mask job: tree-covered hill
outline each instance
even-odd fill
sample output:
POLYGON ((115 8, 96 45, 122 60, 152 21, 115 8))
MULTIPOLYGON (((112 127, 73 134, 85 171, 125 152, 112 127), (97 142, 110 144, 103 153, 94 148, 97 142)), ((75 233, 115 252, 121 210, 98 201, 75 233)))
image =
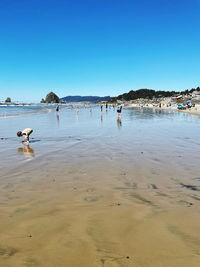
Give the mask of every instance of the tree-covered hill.
POLYGON ((147 99, 159 98, 166 97, 170 97, 174 96, 178 94, 182 94, 186 95, 191 94, 194 90, 200 91, 200 87, 195 88, 197 89, 193 88, 191 90, 179 91, 181 92, 173 91, 156 91, 152 89, 143 89, 135 90, 137 91, 132 90, 127 93, 122 94, 116 97, 112 98, 112 101, 120 100, 131 101, 129 100, 134 100, 142 98, 147 99))

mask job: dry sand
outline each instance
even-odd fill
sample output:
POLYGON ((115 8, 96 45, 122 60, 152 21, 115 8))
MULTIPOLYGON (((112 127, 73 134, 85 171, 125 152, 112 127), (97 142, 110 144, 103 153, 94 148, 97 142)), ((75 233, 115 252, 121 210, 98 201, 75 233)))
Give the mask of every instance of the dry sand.
POLYGON ((158 178, 153 171, 148 177, 149 167, 142 168, 142 164, 136 171, 125 163, 112 164, 105 160, 89 163, 82 160, 79 164, 59 166, 53 163, 49 166, 44 165, 39 167, 28 164, 23 169, 20 167, 3 176, 0 181, 0 205, 1 209, 0 218, 0 266, 7 267, 23 266, 32 267, 111 267, 119 266, 124 267, 134 266, 143 267, 178 267, 195 267, 200 266, 200 233, 199 229, 200 213, 198 190, 194 191, 169 178, 169 169, 162 172, 162 179, 158 178))

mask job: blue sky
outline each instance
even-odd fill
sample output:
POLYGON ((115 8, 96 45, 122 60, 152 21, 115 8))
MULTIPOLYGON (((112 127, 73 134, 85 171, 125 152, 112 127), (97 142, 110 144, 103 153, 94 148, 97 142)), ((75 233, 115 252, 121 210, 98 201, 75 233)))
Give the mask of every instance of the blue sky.
POLYGON ((15 101, 40 101, 49 91, 53 91, 61 97, 68 95, 109 95, 114 96, 122 93, 141 88, 151 88, 157 90, 180 90, 200 86, 200 22, 199 18, 200 8, 200 0, 139 0, 135 1, 121 0, 85 0, 81 1, 75 0, 39 0, 1 0, 0 5, 0 102, 9 96, 15 101))

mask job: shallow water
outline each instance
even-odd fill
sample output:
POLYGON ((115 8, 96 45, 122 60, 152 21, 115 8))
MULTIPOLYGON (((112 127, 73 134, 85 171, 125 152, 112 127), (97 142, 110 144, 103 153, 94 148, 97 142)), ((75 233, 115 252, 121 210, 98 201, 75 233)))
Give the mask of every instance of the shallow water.
POLYGON ((145 158, 146 157, 154 162, 159 161, 168 164, 179 164, 194 165, 198 163, 199 159, 200 138, 199 134, 200 126, 200 119, 198 116, 172 111, 163 111, 148 109, 124 109, 122 116, 121 121, 117 120, 116 111, 111 109, 101 115, 98 107, 92 107, 92 114, 89 108, 79 108, 78 112, 74 109, 64 108, 57 112, 52 108, 49 113, 39 114, 0 119, 0 146, 4 156, 0 161, 1 168, 14 167, 29 159, 36 160, 40 157, 47 154, 55 155, 59 158, 65 154, 72 153, 77 150, 84 156, 90 158, 103 156, 115 159, 125 159, 129 161, 136 159, 141 152, 145 158), (28 153, 20 153, 25 146, 19 143, 19 139, 16 135, 16 131, 31 127, 33 130, 32 139, 30 145, 30 158, 28 153), (12 161, 12 166, 9 165, 12 161))
POLYGON ((199 252, 200 236, 198 228, 200 205, 200 177, 199 172, 200 150, 200 117, 175 111, 163 111, 156 109, 123 109, 121 120, 117 120, 116 110, 112 108, 100 114, 100 107, 85 108, 80 106, 78 110, 64 107, 57 113, 53 107, 48 113, 38 113, 0 119, 0 146, 1 150, 0 167, 1 176, 0 183, 0 206, 2 213, 0 229, 4 233, 0 239, 0 262, 6 266, 27 266, 167 266, 199 266, 199 252), (33 130, 30 146, 25 146, 19 142, 16 132, 30 126, 33 130), (18 245, 14 242, 18 237, 18 245))

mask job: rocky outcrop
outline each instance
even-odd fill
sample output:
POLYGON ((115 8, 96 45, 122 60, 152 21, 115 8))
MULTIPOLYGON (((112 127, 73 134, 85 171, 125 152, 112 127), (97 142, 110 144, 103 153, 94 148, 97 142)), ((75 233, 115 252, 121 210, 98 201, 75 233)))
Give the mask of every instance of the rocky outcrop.
POLYGON ((45 103, 59 103, 59 98, 55 93, 51 92, 48 94, 47 95, 45 99, 45 103))
POLYGON ((10 97, 6 97, 8 98, 4 101, 7 103, 10 103, 11 102, 11 98, 10 97))

